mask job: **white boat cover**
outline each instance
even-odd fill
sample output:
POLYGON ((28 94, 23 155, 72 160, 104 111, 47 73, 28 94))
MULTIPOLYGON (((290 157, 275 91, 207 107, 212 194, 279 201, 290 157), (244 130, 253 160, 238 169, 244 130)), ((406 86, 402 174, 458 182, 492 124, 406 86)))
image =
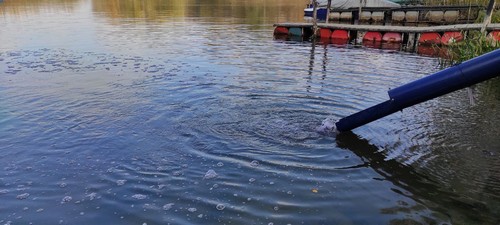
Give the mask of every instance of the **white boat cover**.
MULTIPOLYGON (((364 7, 371 7, 390 8, 397 8, 401 7, 400 5, 391 1, 387 0, 331 0, 331 7, 334 9, 342 9, 355 8, 364 7)), ((316 0, 318 3, 320 7, 326 7, 328 1, 326 0, 316 0)))

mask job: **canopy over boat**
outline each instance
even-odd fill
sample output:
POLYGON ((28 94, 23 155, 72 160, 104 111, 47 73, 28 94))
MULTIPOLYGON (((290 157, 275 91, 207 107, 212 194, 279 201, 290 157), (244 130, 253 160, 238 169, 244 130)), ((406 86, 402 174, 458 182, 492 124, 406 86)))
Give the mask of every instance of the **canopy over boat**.
MULTIPOLYGON (((369 7, 378 8, 376 7, 385 8, 398 8, 402 7, 398 4, 394 2, 387 0, 364 0, 360 1, 356 0, 331 0, 331 7, 335 9, 345 9, 354 8, 365 7, 369 7)), ((326 7, 328 1, 326 0, 317 0, 318 3, 320 7, 326 7)))

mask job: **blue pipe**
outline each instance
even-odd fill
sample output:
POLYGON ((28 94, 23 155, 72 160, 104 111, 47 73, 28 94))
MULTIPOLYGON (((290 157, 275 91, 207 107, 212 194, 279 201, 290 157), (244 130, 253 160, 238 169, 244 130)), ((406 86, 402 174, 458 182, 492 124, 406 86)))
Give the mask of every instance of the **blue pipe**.
POLYGON ((491 52, 456 65, 436 73, 388 91, 389 100, 364 110, 341 119, 335 124, 337 131, 342 132, 348 131, 376 120, 406 108, 432 99, 470 86, 498 76, 500 75, 500 48, 491 52))

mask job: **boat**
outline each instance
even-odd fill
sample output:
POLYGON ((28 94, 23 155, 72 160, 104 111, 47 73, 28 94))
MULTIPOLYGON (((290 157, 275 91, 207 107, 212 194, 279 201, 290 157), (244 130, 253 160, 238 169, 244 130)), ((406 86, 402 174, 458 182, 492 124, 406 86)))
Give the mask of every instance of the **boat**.
MULTIPOLYGON (((327 9, 326 6, 324 7, 318 7, 317 10, 317 19, 320 20, 326 20, 327 9)), ((314 8, 313 4, 307 4, 305 9, 304 10, 304 16, 307 17, 313 17, 314 15, 314 8)))
MULTIPOLYGON (((331 0, 331 7, 330 7, 332 11, 339 10, 356 10, 360 8, 360 7, 365 8, 381 8, 388 9, 399 8, 402 6, 392 1, 386 0, 365 0, 361 1, 343 0, 331 0)), ((326 0, 316 0, 318 6, 317 9, 317 20, 326 20, 327 9, 327 5, 328 1, 326 0)), ((309 3, 304 10, 304 17, 313 17, 314 3, 313 5, 313 0, 309 3)))

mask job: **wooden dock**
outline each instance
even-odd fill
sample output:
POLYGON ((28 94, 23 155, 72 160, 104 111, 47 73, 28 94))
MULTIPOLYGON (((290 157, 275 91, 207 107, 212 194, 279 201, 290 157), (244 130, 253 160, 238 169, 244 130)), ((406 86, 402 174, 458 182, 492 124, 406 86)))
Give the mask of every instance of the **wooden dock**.
MULTIPOLYGON (((336 30, 365 31, 391 32, 410 33, 442 32, 459 31, 481 30, 482 24, 456 24, 452 25, 430 26, 424 27, 402 26, 396 26, 374 25, 359 25, 347 24, 325 23, 317 23, 319 29, 324 28, 329 29, 336 30)), ((312 23, 278 23, 273 25, 276 27, 301 28, 310 29, 314 28, 312 23)), ((487 30, 490 31, 500 30, 500 22, 495 24, 491 24, 487 26, 487 30)))
MULTIPOLYGON (((419 45, 446 45, 464 40, 467 36, 467 33, 471 31, 480 31, 483 25, 481 24, 460 24, 433 26, 403 26, 381 25, 363 25, 332 23, 317 23, 317 32, 313 31, 313 23, 276 23, 274 32, 275 35, 283 35, 308 38, 314 35, 324 40, 330 39, 336 41, 333 43, 342 44, 352 43, 357 44, 384 43, 401 44, 406 51, 415 51, 419 45)), ((500 23, 489 24, 486 29, 489 38, 493 40, 500 41, 500 23)))

